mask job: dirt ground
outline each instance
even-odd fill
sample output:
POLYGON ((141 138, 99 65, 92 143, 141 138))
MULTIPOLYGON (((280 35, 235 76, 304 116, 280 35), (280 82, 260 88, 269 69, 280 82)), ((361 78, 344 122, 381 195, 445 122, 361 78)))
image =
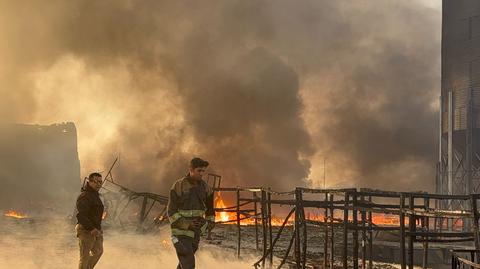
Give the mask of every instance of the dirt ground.
MULTIPOLYGON (((62 220, 37 220, 32 223, 26 220, 11 220, 0 217, 0 269, 58 269, 77 268, 78 253, 77 242, 72 225, 62 220)), ((171 244, 169 232, 162 230, 154 234, 140 234, 130 231, 111 231, 107 229, 104 235, 104 254, 96 268, 128 269, 133 268, 151 269, 164 268, 176 268, 177 261, 175 253, 171 244)), ((197 255, 197 268, 227 268, 232 269, 251 268, 255 258, 249 256, 240 261, 235 258, 232 250, 224 250, 221 246, 203 244, 197 255)))
MULTIPOLYGON (((37 219, 33 220, 0 218, 0 269, 38 269, 57 269, 76 268, 78 259, 77 240, 73 230, 73 226, 64 219, 37 219)), ((170 234, 167 226, 163 226, 153 233, 139 234, 132 229, 124 230, 118 230, 106 229, 104 236, 104 254, 96 268, 140 268, 144 269, 157 268, 176 268, 176 256, 170 240, 170 234)), ((242 259, 238 260, 235 255, 237 230, 234 225, 217 225, 212 234, 212 240, 202 239, 202 243, 197 256, 197 268, 226 268, 230 269, 253 268, 253 264, 259 259, 260 253, 255 250, 255 229, 251 227, 242 227, 242 259)), ((289 241, 288 234, 280 238, 278 244, 279 248, 275 250, 275 265, 279 262, 289 241)), ((322 242, 313 236, 310 239, 309 258, 313 261, 318 260, 318 252, 322 249, 314 242, 322 242)), ((398 265, 375 263, 374 267, 380 269, 399 268, 398 265)))

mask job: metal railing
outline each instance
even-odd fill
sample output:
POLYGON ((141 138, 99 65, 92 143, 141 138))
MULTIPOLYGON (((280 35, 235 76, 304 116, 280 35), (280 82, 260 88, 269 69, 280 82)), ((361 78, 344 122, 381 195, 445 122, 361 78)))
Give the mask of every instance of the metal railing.
POLYGON ((478 254, 479 250, 473 249, 454 249, 450 251, 451 253, 451 268, 454 269, 475 269, 479 268, 480 269, 480 264, 476 263, 475 262, 475 254, 479 255, 478 254), (465 256, 470 255, 467 257, 465 256))
MULTIPOLYGON (((265 267, 266 260, 272 268, 277 241, 285 231, 285 225, 293 220, 293 230, 287 248, 283 247, 281 260, 276 267, 280 268, 287 262, 297 268, 306 268, 309 261, 307 256, 309 232, 307 226, 323 227, 323 268, 334 268, 334 261, 341 262, 343 268, 373 268, 373 232, 386 230, 399 233, 400 260, 401 268, 414 268, 414 242, 421 242, 423 250, 422 268, 427 268, 428 264, 429 243, 438 243, 473 242, 475 249, 479 249, 479 234, 477 201, 480 195, 440 195, 421 192, 396 192, 368 189, 319 189, 297 188, 293 191, 285 192, 277 192, 261 187, 238 187, 234 188, 218 188, 217 191, 235 193, 236 203, 226 209, 216 208, 217 212, 227 211, 236 213, 237 218, 228 222, 237 222, 237 256, 240 257, 242 232, 241 220, 254 218, 255 222, 256 249, 260 251, 259 242, 262 241, 261 256, 254 266, 265 267), (451 211, 439 209, 430 206, 432 200, 465 201, 470 202, 470 209, 463 211, 451 211), (289 206, 290 212, 284 219, 273 237, 272 220, 272 205, 289 206), (444 228, 445 220, 452 219, 471 223, 471 230, 455 230, 450 227, 444 228), (373 214, 389 215, 397 219, 396 225, 383 225, 374 223, 373 214), (306 211, 311 209, 323 210, 323 218, 313 220, 306 217, 306 211), (241 196, 245 193, 250 193, 248 198, 241 196), (244 207, 253 205, 254 209, 244 207), (258 212, 257 204, 261 204, 258 212), (335 250, 340 247, 341 252, 335 250)), ((452 256, 456 263, 466 264, 472 268, 479 268, 462 256, 452 256)))

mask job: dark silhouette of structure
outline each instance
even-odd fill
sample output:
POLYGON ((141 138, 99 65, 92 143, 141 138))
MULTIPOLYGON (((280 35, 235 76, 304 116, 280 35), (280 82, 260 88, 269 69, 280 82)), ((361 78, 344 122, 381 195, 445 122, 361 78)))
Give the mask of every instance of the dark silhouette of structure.
MULTIPOLYGON (((480 182, 480 77, 480 1, 470 0, 443 0, 442 43, 441 55, 442 61, 441 82, 439 148, 437 180, 437 193, 458 195, 475 193, 479 192, 480 182)), ((469 205, 460 201, 456 202, 445 200, 440 206, 446 209, 455 210, 468 209, 469 205)), ((469 224, 465 223, 467 230, 469 224)))
POLYGON ((31 209, 51 207, 59 208, 64 206, 69 210, 74 203, 75 197, 81 187, 80 172, 80 164, 77 149, 77 140, 76 127, 72 122, 45 126, 39 125, 13 124, 0 124, 0 181, 2 185, 0 192, 0 206, 4 209, 31 209))

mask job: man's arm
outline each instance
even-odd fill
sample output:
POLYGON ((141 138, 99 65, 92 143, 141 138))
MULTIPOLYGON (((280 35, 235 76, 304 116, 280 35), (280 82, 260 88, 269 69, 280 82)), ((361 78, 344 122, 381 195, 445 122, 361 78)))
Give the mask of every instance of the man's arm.
POLYGON ((170 223, 172 228, 177 228, 185 230, 189 228, 189 224, 178 212, 178 200, 179 198, 173 186, 170 192, 169 200, 168 205, 168 209, 167 211, 170 223))
MULTIPOLYGON (((207 227, 206 229, 210 232, 214 227, 215 223, 215 219, 214 198, 214 193, 212 188, 204 181, 204 184, 206 192, 206 197, 205 204, 206 208, 205 217, 207 221, 207 227)), ((208 238, 210 238, 210 234, 209 233, 208 238)))
POLYGON ((213 191, 209 191, 207 194, 206 203, 206 211, 205 215, 207 220, 213 222, 215 222, 215 217, 214 202, 214 198, 213 191))
POLYGON ((76 205, 78 213, 77 212, 77 217, 78 223, 83 226, 82 227, 88 231, 90 231, 94 229, 94 227, 89 217, 90 204, 87 197, 84 195, 80 195, 77 200, 76 205))

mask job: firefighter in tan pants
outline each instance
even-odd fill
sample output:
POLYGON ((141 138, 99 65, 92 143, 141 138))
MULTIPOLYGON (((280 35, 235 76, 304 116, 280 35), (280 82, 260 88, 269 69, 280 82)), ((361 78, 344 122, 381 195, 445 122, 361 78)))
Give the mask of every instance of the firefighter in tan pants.
POLYGON ((195 268, 195 259, 194 255, 198 248, 200 239, 200 235, 208 229, 212 229, 214 225, 215 217, 213 202, 213 191, 202 178, 209 163, 199 158, 195 158, 191 160, 188 174, 184 177, 176 181, 171 188, 168 206, 168 214, 171 226, 172 239, 179 261, 177 269, 191 269, 195 268))

